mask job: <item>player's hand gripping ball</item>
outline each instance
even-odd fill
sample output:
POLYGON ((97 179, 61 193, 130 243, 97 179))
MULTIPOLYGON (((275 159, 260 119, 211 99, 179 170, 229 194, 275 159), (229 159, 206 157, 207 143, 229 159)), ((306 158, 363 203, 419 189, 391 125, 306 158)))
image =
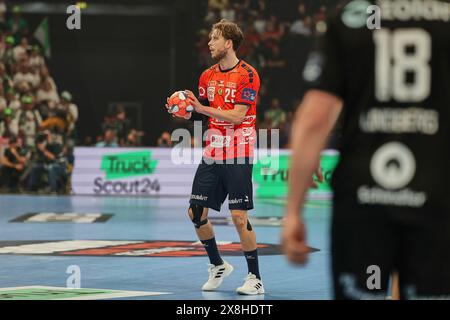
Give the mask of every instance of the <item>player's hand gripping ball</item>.
POLYGON ((187 93, 184 91, 177 91, 169 97, 167 103, 168 107, 168 112, 175 116, 179 117, 183 117, 194 110, 191 99, 189 99, 187 93))

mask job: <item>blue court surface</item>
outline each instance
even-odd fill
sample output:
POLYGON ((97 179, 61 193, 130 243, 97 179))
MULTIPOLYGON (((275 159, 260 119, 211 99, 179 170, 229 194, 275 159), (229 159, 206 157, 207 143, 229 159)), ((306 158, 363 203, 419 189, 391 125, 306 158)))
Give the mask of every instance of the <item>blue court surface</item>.
POLYGON ((280 251, 280 220, 283 210, 283 201, 257 200, 251 216, 259 245, 261 274, 267 294, 259 296, 238 296, 234 290, 243 283, 247 270, 246 262, 240 250, 239 238, 233 224, 229 225, 227 206, 223 206, 221 214, 211 210, 209 215, 215 226, 216 238, 225 259, 236 268, 216 292, 201 292, 201 286, 208 278, 207 269, 208 259, 202 247, 198 245, 193 225, 187 216, 187 198, 134 198, 110 197, 1 195, 0 200, 0 299, 17 298, 49 298, 45 293, 34 295, 28 295, 34 286, 59 288, 60 298, 113 299, 168 299, 185 300, 198 299, 227 300, 242 299, 289 300, 332 299, 331 286, 329 240, 330 207, 322 201, 310 202, 305 212, 309 245, 319 250, 310 254, 308 266, 300 268, 290 265, 280 251), (86 291, 81 295, 63 295, 68 284, 75 284, 86 291), (25 292, 23 296, 10 293, 25 292), (92 292, 86 289, 97 289, 92 292))

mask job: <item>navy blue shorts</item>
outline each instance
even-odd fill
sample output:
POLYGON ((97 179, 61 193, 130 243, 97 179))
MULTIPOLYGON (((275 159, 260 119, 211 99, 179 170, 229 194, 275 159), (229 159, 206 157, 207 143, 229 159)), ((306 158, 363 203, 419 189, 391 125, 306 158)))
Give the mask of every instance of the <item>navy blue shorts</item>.
POLYGON ((219 211, 228 194, 229 206, 229 210, 249 210, 253 209, 253 200, 252 171, 253 165, 247 157, 244 164, 239 164, 235 158, 234 164, 220 163, 208 163, 203 160, 199 165, 193 183, 190 204, 195 204, 215 210, 219 211))

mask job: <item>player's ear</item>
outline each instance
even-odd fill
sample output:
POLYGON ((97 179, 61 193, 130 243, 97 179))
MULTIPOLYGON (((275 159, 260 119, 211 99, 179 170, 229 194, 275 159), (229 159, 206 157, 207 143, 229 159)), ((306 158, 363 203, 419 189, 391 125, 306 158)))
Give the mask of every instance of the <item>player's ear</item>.
POLYGON ((229 40, 226 40, 226 45, 227 49, 229 49, 233 47, 233 41, 231 39, 227 39, 229 40))

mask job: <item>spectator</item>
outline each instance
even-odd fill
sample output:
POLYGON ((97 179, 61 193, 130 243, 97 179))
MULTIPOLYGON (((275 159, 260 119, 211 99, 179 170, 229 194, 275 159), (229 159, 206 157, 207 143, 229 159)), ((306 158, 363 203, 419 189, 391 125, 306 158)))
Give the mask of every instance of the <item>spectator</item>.
POLYGON ((92 136, 86 136, 83 141, 82 146, 89 147, 93 146, 94 144, 92 136))
POLYGON ((46 78, 41 84, 37 93, 36 98, 38 105, 45 105, 45 108, 42 108, 41 109, 42 116, 44 117, 48 116, 48 113, 54 110, 59 103, 60 100, 57 92, 52 86, 51 82, 49 78, 46 78), (47 109, 43 111, 42 109, 47 109))
POLYGON ((14 6, 12 11, 13 13, 12 17, 7 20, 7 27, 8 31, 12 33, 17 43, 22 36, 29 34, 28 33, 28 25, 27 21, 23 18, 22 17, 21 12, 21 8, 19 5, 15 5, 17 6, 14 6))
POLYGON ((17 192, 18 190, 20 178, 24 172, 26 167, 27 158, 22 155, 21 152, 22 143, 21 139, 15 136, 10 136, 8 146, 4 151, 4 153, 0 160, 2 166, 0 172, 4 182, 8 187, 10 192, 17 192))
POLYGON ((127 136, 127 139, 124 146, 129 147, 137 147, 142 146, 141 139, 141 138, 144 134, 144 132, 140 131, 135 130, 137 129, 131 129, 127 136))
POLYGON ((42 81, 49 80, 53 89, 57 92, 58 92, 58 89, 54 80, 51 76, 48 69, 46 65, 44 65, 40 68, 39 72, 40 80, 42 81))
POLYGON ((8 108, 9 108, 14 112, 15 112, 21 108, 21 104, 15 92, 13 87, 11 87, 7 90, 6 95, 6 99, 8 103, 8 108))
POLYGON ((65 110, 58 108, 52 113, 50 117, 49 117, 41 123, 40 128, 41 130, 45 130, 52 135, 52 140, 54 143, 58 143, 65 146, 67 135, 67 130, 68 126, 67 113, 65 110))
POLYGON ((96 147, 119 147, 118 142, 117 144, 116 132, 115 130, 111 128, 107 128, 104 133, 104 135, 103 140, 98 142, 96 145, 96 147))
POLYGON ((264 115, 267 126, 272 129, 275 128, 280 128, 281 125, 285 122, 286 122, 287 116, 286 118, 286 113, 280 106, 280 100, 277 98, 273 98, 271 101, 271 109, 266 111, 264 115))
POLYGON ((37 145, 36 152, 36 159, 32 166, 30 174, 28 187, 30 191, 37 191, 42 175, 47 174, 51 192, 54 193, 61 193, 65 184, 67 172, 66 173, 67 162, 63 150, 63 145, 52 140, 52 134, 46 131, 42 133, 37 137, 36 144, 37 145))
POLYGON ((4 88, 3 83, 0 82, 0 113, 8 107, 7 100, 5 98, 4 88))
POLYGON ((265 20, 263 16, 260 12, 254 22, 254 27, 256 31, 260 34, 264 33, 264 32, 266 29, 266 22, 267 24, 266 18, 265 20))
POLYGON ((32 46, 29 58, 29 66, 32 68, 36 68, 40 69, 41 67, 45 65, 45 61, 40 52, 39 46, 35 45, 33 46, 32 46))
POLYGON ((15 113, 15 120, 18 121, 19 130, 19 134, 24 138, 24 143, 25 147, 34 149, 35 145, 35 141, 38 130, 42 121, 42 119, 39 113, 35 108, 34 96, 28 95, 24 95, 21 100, 22 104, 22 108, 15 113))
POLYGON ((309 37, 312 33, 311 28, 311 19, 308 15, 303 18, 299 17, 298 19, 294 21, 290 28, 290 32, 293 34, 309 37))
POLYGON ((270 93, 277 97, 283 96, 287 84, 283 81, 285 77, 286 73, 286 59, 282 55, 278 46, 274 46, 271 50, 270 55, 267 59, 266 71, 266 75, 269 79, 270 93))
POLYGON ((64 110, 67 114, 68 127, 67 132, 69 140, 67 142, 70 148, 75 145, 76 129, 76 123, 78 119, 78 106, 72 102, 72 94, 67 91, 63 91, 61 94, 61 99, 60 108, 64 110))
POLYGON ((223 8, 220 12, 221 18, 224 19, 231 21, 235 21, 236 13, 234 8, 228 3, 226 3, 223 8))
POLYGON ((7 7, 5 3, 5 0, 0 0, 0 24, 1 30, 5 30, 6 24, 6 17, 7 7))
POLYGON ((245 39, 240 49, 240 54, 244 57, 249 57, 253 54, 255 50, 259 45, 260 40, 260 36, 258 32, 255 29, 253 24, 250 24, 246 31, 244 33, 244 39, 245 39))
POLYGON ((119 143, 120 146, 124 145, 128 134, 131 129, 130 126, 130 120, 127 118, 125 108, 121 105, 117 105, 116 108, 116 115, 114 125, 119 143))
POLYGON ((277 47, 283 35, 284 35, 284 31, 283 27, 278 24, 277 20, 272 17, 267 23, 264 32, 261 34, 261 38, 267 48, 272 49, 272 48, 277 47))
POLYGON ((0 119, 0 137, 13 136, 17 136, 19 132, 19 129, 18 122, 14 117, 14 112, 11 108, 7 108, 3 111, 3 115, 0 119))
POLYGON ((173 141, 171 140, 171 136, 169 132, 165 131, 167 132, 163 132, 160 137, 159 137, 157 142, 157 146, 161 148, 171 148, 173 145, 173 141))
POLYGON ((27 38, 26 37, 22 37, 20 44, 13 48, 13 57, 15 61, 20 61, 23 57, 27 56, 28 57, 27 53, 29 49, 29 43, 27 38))
POLYGON ((14 84, 14 82, 6 71, 6 69, 4 63, 0 62, 0 83, 1 83, 9 89, 9 88, 13 88, 14 84))
POLYGON ((219 10, 219 11, 224 9, 229 3, 229 1, 227 0, 208 0, 208 7, 214 10, 219 10))
POLYGON ((3 62, 9 65, 13 64, 15 62, 13 53, 14 43, 15 45, 15 40, 13 36, 7 36, 5 42, 5 48, 2 57, 3 62))
POLYGON ((22 87, 23 89, 23 82, 27 83, 30 89, 37 87, 39 85, 40 79, 35 76, 30 70, 28 63, 27 58, 22 58, 18 65, 18 70, 14 76, 13 79, 14 83, 16 87, 22 87))

